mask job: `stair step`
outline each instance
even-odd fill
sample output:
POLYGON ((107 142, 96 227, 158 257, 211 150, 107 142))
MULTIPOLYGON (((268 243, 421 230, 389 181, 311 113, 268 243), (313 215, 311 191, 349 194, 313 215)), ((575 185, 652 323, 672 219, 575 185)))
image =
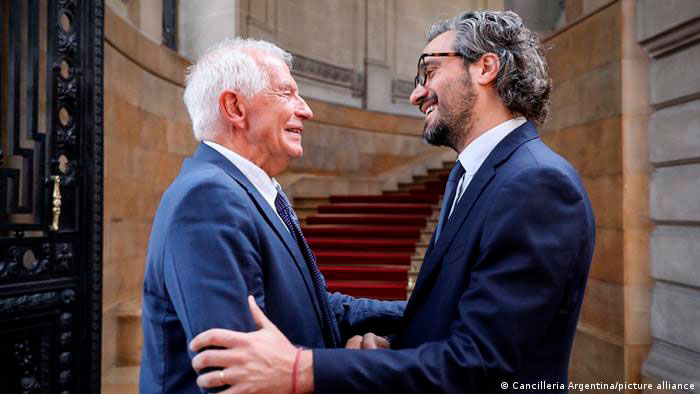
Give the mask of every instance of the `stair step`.
POLYGON ((388 191, 384 191, 383 194, 385 196, 397 196, 395 195, 403 196, 409 193, 405 192, 407 191, 399 190, 386 190, 388 191))
POLYGON ((435 175, 440 176, 445 175, 443 176, 448 176, 452 166, 455 164, 453 163, 449 168, 429 169, 427 171, 428 175, 435 175))
POLYGON ((321 215, 307 216, 306 223, 310 225, 317 224, 369 224, 400 226, 410 226, 423 227, 427 224, 425 215, 394 215, 372 214, 323 214, 321 215))
POLYGON ((445 183, 447 182, 440 180, 436 180, 432 181, 426 181, 424 184, 427 189, 436 189, 442 191, 445 189, 445 183))
POLYGON ((417 279, 418 273, 416 272, 409 272, 408 279, 407 289, 410 297, 410 293, 414 290, 417 279))
POLYGON ((419 227, 399 226, 379 226, 357 225, 348 226, 346 225, 306 225, 301 228, 306 237, 331 237, 336 238, 340 236, 344 238, 364 238, 368 237, 398 239, 412 239, 417 240, 420 236, 420 231, 423 229, 419 227))
POLYGON ((141 302, 139 297, 125 302, 120 305, 117 311, 117 354, 116 367, 131 367, 139 365, 143 343, 141 320, 141 302))
POLYGON ((427 218, 430 220, 437 220, 439 217, 440 210, 441 206, 441 204, 436 204, 434 207, 434 209, 432 215, 427 218))
POLYGON ((405 192, 418 185, 412 182, 409 183, 403 182, 400 183, 398 183, 397 186, 399 190, 405 192))
POLYGON ((408 273, 408 267, 404 266, 388 265, 320 265, 319 267, 323 274, 326 280, 368 280, 391 281, 397 281, 403 283, 407 283, 408 273))
POLYGON ((321 204, 325 204, 329 202, 328 196, 298 196, 294 198, 294 204, 295 208, 298 206, 313 206, 321 204))
POLYGON ((428 215, 432 213, 432 205, 428 204, 382 204, 378 203, 374 204, 366 203, 345 203, 341 204, 337 204, 321 205, 317 208, 319 213, 369 213, 392 214, 423 214, 428 215))
POLYGON ((386 204, 390 203, 407 204, 413 203, 414 204, 418 203, 433 204, 438 202, 438 198, 435 196, 418 196, 407 193, 399 193, 395 194, 371 195, 364 195, 330 196, 329 201, 334 204, 351 203, 382 203, 386 204))
POLYGON ((136 366, 140 364, 141 351, 143 344, 141 321, 141 315, 118 315, 117 318, 117 356, 116 365, 121 367, 126 366, 136 366))
POLYGON ((412 253, 381 252, 349 251, 337 251, 319 250, 314 253, 320 266, 321 265, 348 264, 359 264, 402 265, 406 266, 410 265, 412 253))
POLYGON ((428 181, 439 180, 440 179, 440 175, 432 174, 428 174, 430 175, 423 175, 413 176, 414 183, 415 182, 424 182, 428 181))
POLYGON ((332 280, 327 282, 330 292, 338 291, 342 293, 356 297, 381 299, 388 300, 406 300, 407 282, 379 281, 332 280))
POLYGON ((415 241, 404 239, 378 239, 374 238, 370 239, 362 238, 324 238, 308 237, 307 241, 313 251, 324 250, 361 250, 368 251, 375 250, 413 253, 415 249, 415 241))
POLYGON ((412 256, 410 265, 409 269, 409 273, 418 273, 423 263, 424 258, 420 257, 412 256))
POLYGON ((428 244, 432 238, 433 231, 432 233, 432 231, 428 233, 421 233, 418 243, 421 243, 428 244))
POLYGON ((413 196, 433 196, 437 197, 438 196, 444 192, 444 187, 443 187, 439 189, 435 188, 436 189, 428 189, 420 187, 416 187, 409 190, 407 192, 413 196))
POLYGON ((427 243, 426 245, 417 245, 416 244, 414 257, 418 257, 422 258, 424 257, 428 247, 427 243))
POLYGON ((317 213, 317 211, 316 207, 312 208, 300 207, 302 208, 295 208, 295 212, 298 218, 302 219, 315 214, 317 213))

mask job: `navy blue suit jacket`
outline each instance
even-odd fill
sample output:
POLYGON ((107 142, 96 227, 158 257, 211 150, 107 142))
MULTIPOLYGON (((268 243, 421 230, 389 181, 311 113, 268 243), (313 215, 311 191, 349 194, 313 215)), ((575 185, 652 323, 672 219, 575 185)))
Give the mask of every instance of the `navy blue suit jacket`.
MULTIPOLYGON (((247 295, 252 294, 266 314, 293 343, 308 347, 324 347, 318 302, 308 268, 300 250, 275 212, 238 168, 221 154, 205 144, 200 144, 194 156, 185 160, 181 172, 163 196, 153 222, 144 282, 143 301, 143 320, 144 344, 141 365, 140 393, 191 393, 199 391, 188 348, 189 341, 199 333, 211 328, 226 328, 239 331, 250 331, 256 328, 247 304, 247 295)), ((405 302, 385 302, 357 299, 336 293, 329 295, 330 309, 337 319, 343 338, 373 330, 395 330, 405 307, 405 302)))
MULTIPOLYGON (((472 179, 434 246, 428 249, 413 293, 408 303, 399 333, 391 346, 399 350, 351 351, 314 349, 314 378, 317 393, 505 393, 500 384, 545 382, 567 384, 568 361, 594 247, 595 227, 591 205, 580 179, 575 170, 541 141, 534 126, 528 122, 512 132, 497 145, 472 179)), ((567 393, 566 389, 555 387, 551 392, 567 393)))

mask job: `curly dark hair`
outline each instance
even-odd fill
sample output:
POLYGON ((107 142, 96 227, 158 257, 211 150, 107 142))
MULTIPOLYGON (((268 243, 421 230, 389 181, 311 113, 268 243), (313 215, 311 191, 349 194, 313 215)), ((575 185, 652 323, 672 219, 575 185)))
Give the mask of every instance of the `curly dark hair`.
POLYGON ((538 35, 526 28, 518 15, 511 11, 471 11, 462 13, 451 19, 437 22, 429 30, 427 34, 428 41, 432 41, 436 36, 450 30, 457 31, 453 50, 460 52, 464 57, 466 65, 475 62, 487 53, 494 53, 500 58, 500 68, 495 83, 499 96, 510 110, 542 125, 548 116, 551 82, 538 35))

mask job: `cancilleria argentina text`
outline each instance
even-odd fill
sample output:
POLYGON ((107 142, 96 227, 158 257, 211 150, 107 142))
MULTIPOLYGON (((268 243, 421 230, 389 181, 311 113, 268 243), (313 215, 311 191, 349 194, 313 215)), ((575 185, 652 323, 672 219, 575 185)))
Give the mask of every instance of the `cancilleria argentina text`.
POLYGON ((540 381, 535 383, 524 383, 514 382, 511 386, 513 390, 538 390, 567 389, 570 391, 608 390, 613 390, 621 392, 628 390, 650 390, 654 389, 667 390, 694 390, 696 386, 694 383, 675 383, 667 381, 662 381, 656 384, 648 383, 633 383, 623 382, 605 383, 601 382, 591 383, 579 383, 569 382, 567 386, 564 383, 540 381))

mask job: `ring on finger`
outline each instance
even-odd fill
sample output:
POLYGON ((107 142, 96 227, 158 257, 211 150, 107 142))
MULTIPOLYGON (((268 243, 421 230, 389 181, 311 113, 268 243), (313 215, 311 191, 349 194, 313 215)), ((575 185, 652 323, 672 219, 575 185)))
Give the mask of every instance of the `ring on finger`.
POLYGON ((219 370, 219 376, 221 383, 222 386, 226 384, 224 371, 223 370, 219 370))

